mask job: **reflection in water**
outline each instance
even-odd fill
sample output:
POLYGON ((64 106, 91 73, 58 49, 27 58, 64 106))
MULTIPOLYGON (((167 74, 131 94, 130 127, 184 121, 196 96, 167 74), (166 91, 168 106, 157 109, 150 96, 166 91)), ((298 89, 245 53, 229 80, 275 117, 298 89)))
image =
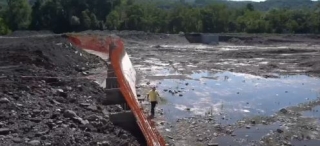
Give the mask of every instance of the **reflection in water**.
POLYGON ((259 115, 270 115, 284 107, 292 105, 296 105, 307 101, 306 98, 310 100, 316 99, 319 93, 320 85, 320 80, 317 78, 309 77, 304 75, 286 76, 280 76, 280 78, 276 78, 268 79, 257 76, 247 74, 228 72, 221 72, 213 74, 206 72, 201 72, 190 75, 191 79, 185 80, 169 79, 165 79, 158 85, 158 89, 163 97, 168 101, 168 104, 161 105, 161 106, 167 114, 165 114, 169 120, 173 120, 194 115, 200 115, 211 114, 220 119, 223 117, 224 123, 229 122, 231 123, 246 116, 259 115))

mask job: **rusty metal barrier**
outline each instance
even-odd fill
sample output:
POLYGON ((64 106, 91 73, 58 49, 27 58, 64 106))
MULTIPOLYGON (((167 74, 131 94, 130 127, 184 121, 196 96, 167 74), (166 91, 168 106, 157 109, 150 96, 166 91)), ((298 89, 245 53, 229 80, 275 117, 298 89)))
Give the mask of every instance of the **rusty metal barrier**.
POLYGON ((143 134, 148 146, 165 146, 165 142, 163 138, 156 129, 153 121, 152 121, 144 114, 142 106, 140 105, 138 101, 135 87, 136 79, 136 73, 133 67, 128 55, 125 50, 123 42, 119 37, 113 36, 101 36, 89 35, 71 34, 67 34, 68 37, 71 43, 89 52, 97 55, 104 59, 107 59, 111 61, 111 65, 114 71, 122 93, 126 101, 134 115, 137 121, 136 121, 139 127, 143 134))

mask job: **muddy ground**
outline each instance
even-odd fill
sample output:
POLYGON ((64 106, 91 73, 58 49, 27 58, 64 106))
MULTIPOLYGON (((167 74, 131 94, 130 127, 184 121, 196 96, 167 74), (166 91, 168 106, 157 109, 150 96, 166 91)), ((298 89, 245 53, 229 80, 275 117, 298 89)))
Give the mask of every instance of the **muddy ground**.
MULTIPOLYGON (((106 106, 101 104, 101 97, 106 96, 102 88, 86 77, 92 69, 105 67, 103 61, 76 48, 61 37, 26 38, 31 35, 50 35, 50 32, 15 32, 10 37, 26 37, 24 38, 0 38, 0 77, 1 83, 0 94, 1 120, 0 125, 1 145, 55 145, 59 146, 70 145, 119 145, 139 145, 137 138, 119 127, 113 125, 108 118, 109 113, 123 110, 118 106, 106 106)), ((159 84, 165 79, 173 79, 184 80, 190 78, 190 74, 201 71, 206 71, 212 74, 223 71, 227 71, 254 75, 265 78, 278 78, 283 75, 301 74, 318 77, 320 72, 320 49, 318 36, 310 35, 288 35, 266 36, 258 35, 232 34, 233 38, 228 36, 218 46, 210 46, 198 44, 189 44, 182 35, 154 34, 131 31, 118 32, 114 31, 96 32, 88 31, 84 33, 107 35, 105 34, 116 34, 123 38, 126 44, 127 51, 137 72, 139 82, 137 91, 143 96, 150 89, 148 84, 159 84), (162 75, 163 72, 173 72, 173 75, 162 75)), ((226 118, 212 114, 197 116, 183 116, 177 120, 167 120, 167 116, 175 117, 182 116, 164 112, 161 108, 165 105, 170 106, 170 102, 159 105, 155 120, 158 124, 159 129, 170 145, 184 146, 227 145, 313 145, 318 143, 320 126, 317 118, 303 115, 305 111, 317 112, 315 108, 320 103, 316 98, 311 101, 286 107, 268 116, 255 115, 229 123, 226 118)), ((160 90, 161 94, 171 91, 160 90)), ((233 118, 231 113, 228 118, 233 118)))
POLYGON ((140 145, 136 137, 121 128, 114 125, 109 119, 110 113, 117 112, 121 112, 123 109, 116 105, 108 106, 101 104, 103 99, 107 96, 104 90, 92 80, 87 79, 86 77, 91 69, 100 68, 105 66, 105 62, 99 58, 89 54, 73 46, 64 38, 58 36, 54 37, 20 38, 0 38, 0 126, 0 146, 25 146, 29 145, 38 146, 42 145, 51 146, 77 146, 82 145, 93 146, 97 145, 106 146, 123 145, 121 146, 136 145, 140 145))
MULTIPOLYGON (((139 91, 142 95, 150 89, 148 84, 160 86, 164 79, 173 79, 184 80, 189 78, 192 73, 202 71, 206 71, 212 74, 224 71, 249 74, 266 78, 280 78, 280 76, 298 75, 303 75, 319 77, 320 73, 320 49, 319 40, 314 36, 289 36, 285 35, 275 36, 245 36, 244 40, 241 36, 225 40, 216 46, 211 46, 196 44, 189 44, 183 36, 175 35, 161 35, 157 36, 151 35, 148 40, 148 35, 140 35, 139 38, 125 35, 122 35, 126 42, 126 46, 138 73, 141 88, 139 91), (170 75, 165 75, 168 71, 170 75)), ((312 111, 318 113, 313 108, 319 105, 318 98, 314 100, 295 105, 287 106, 271 115, 267 116, 255 115, 226 124, 223 122, 224 118, 209 115, 203 116, 187 116, 174 121, 166 119, 166 114, 177 114, 169 117, 177 116, 182 117, 177 113, 166 113, 160 108, 168 106, 159 105, 158 112, 158 116, 154 120, 158 122, 160 130, 171 145, 183 146, 184 145, 192 146, 215 145, 229 146, 240 145, 317 145, 320 135, 318 132, 320 129, 319 119, 314 117, 307 117, 301 114, 303 111, 312 111)), ((176 97, 183 96, 183 87, 181 90, 173 91, 176 97)), ((165 94, 172 89, 165 88, 162 92, 162 87, 160 93, 165 94)), ((230 119, 234 116, 229 115, 230 119)), ((182 84, 188 84, 182 81, 182 84)))

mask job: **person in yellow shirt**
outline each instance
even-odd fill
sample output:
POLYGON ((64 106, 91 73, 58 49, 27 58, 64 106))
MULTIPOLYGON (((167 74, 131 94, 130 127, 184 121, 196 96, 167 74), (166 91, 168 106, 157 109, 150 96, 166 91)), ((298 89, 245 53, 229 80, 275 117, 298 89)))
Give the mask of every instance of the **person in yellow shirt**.
POLYGON ((151 102, 151 117, 154 117, 154 114, 155 110, 154 112, 157 102, 158 104, 157 100, 158 102, 159 95, 158 90, 157 92, 155 87, 152 87, 152 90, 148 92, 150 93, 147 94, 147 99, 148 97, 150 104, 151 102))

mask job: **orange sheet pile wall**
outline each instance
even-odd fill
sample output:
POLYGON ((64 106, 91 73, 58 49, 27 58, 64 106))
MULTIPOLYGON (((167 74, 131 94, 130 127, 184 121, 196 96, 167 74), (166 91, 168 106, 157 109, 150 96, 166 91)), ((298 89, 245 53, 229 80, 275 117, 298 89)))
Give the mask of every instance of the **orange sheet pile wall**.
POLYGON ((72 34, 68 34, 69 41, 75 45, 83 49, 87 50, 91 50, 111 55, 110 56, 111 64, 114 68, 121 91, 124 96, 126 101, 136 118, 139 126, 147 142, 148 146, 165 146, 165 142, 163 138, 156 129, 154 125, 153 121, 149 120, 143 112, 143 110, 140 106, 134 91, 133 87, 130 87, 130 79, 126 78, 125 73, 126 73, 124 67, 132 66, 131 62, 124 62, 124 57, 128 57, 128 56, 125 50, 123 42, 120 38, 112 36, 102 36, 88 35, 72 34))

